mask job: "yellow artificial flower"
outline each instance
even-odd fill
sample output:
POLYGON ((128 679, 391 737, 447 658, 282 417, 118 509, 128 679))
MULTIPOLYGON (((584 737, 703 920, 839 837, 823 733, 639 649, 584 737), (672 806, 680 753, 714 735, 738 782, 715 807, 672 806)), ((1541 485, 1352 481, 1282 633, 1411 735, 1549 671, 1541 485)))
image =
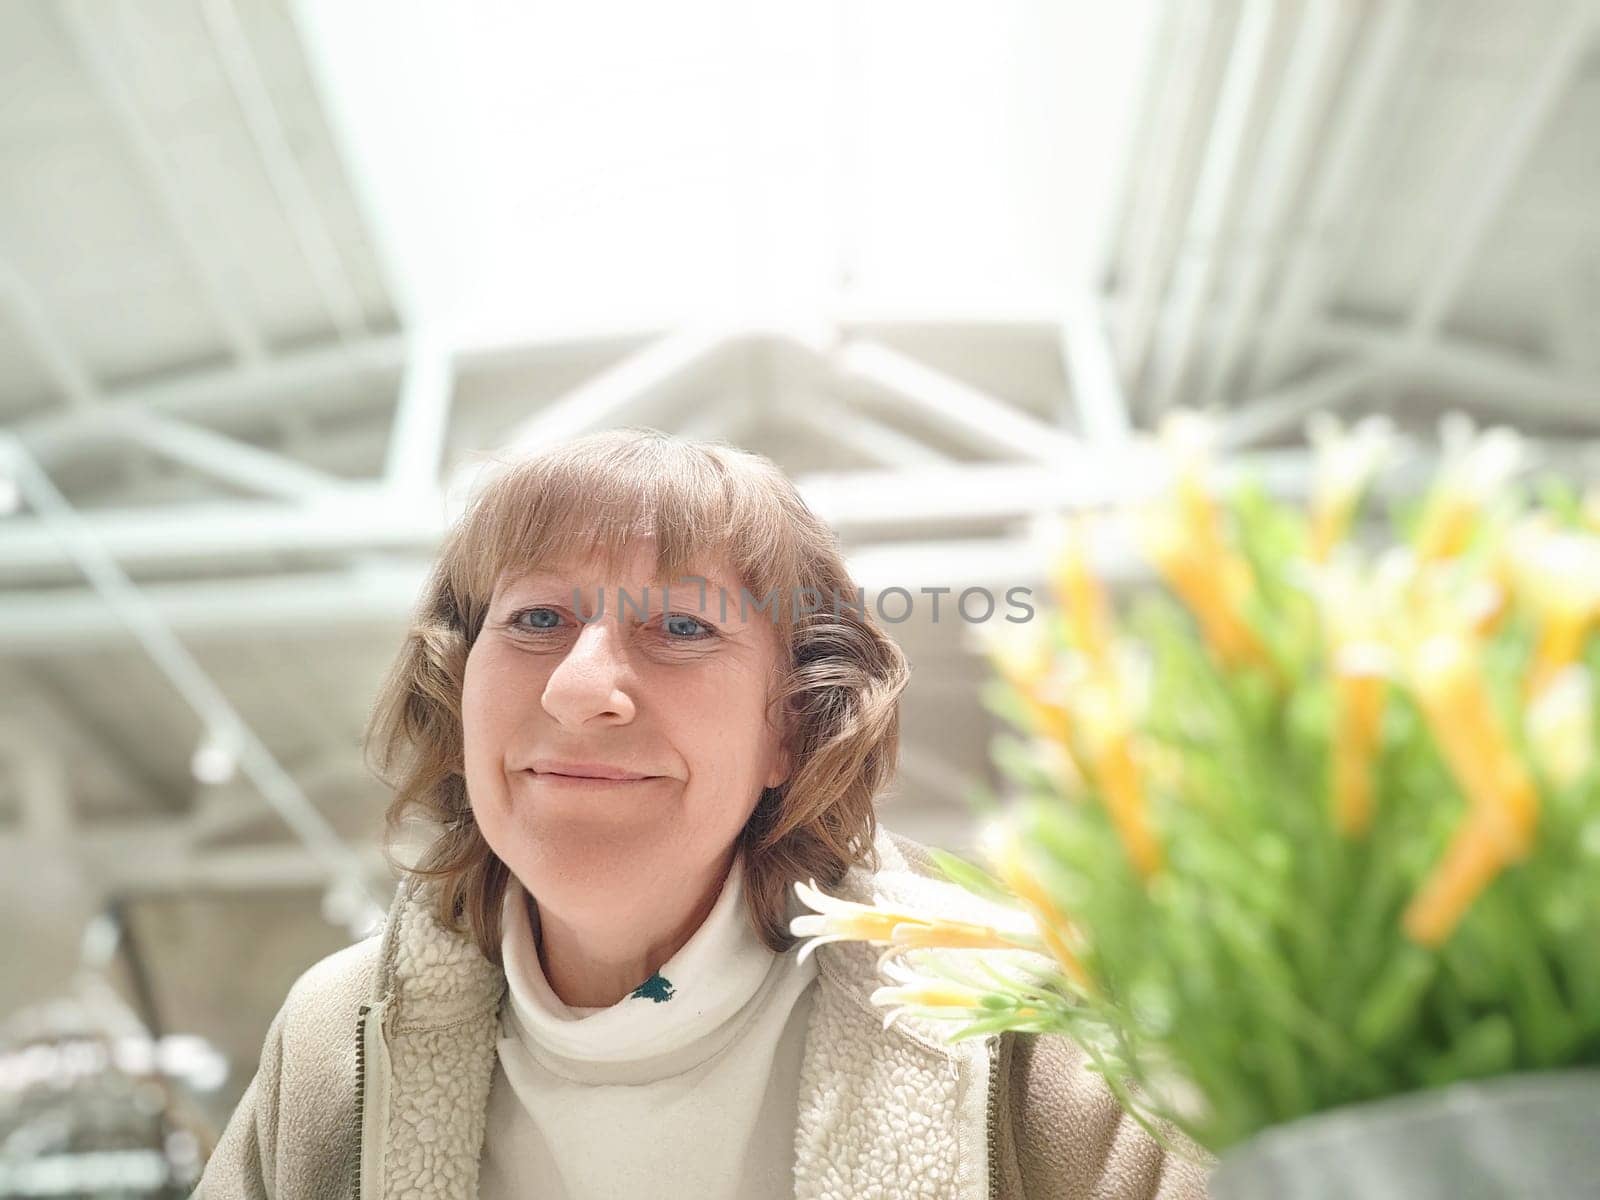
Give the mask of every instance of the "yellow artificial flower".
POLYGON ((1538 641, 1526 681, 1526 696, 1534 700, 1553 678, 1579 660, 1585 642, 1600 614, 1600 536, 1557 529, 1545 513, 1519 522, 1507 537, 1504 564, 1514 589, 1539 622, 1538 641))
POLYGON ((1228 553, 1212 554, 1202 550, 1203 540, 1169 511, 1145 511, 1140 521, 1142 545, 1161 575, 1196 618, 1205 641, 1225 667, 1267 663, 1267 658, 1258 638, 1243 618, 1243 607, 1253 587, 1247 564, 1228 553))
POLYGON ((1215 501, 1210 469, 1210 449, 1214 435, 1211 423, 1197 413, 1181 412, 1171 414, 1162 424, 1161 438, 1172 475, 1172 496, 1167 502, 1146 510, 1140 518, 1141 540, 1146 552, 1172 589, 1194 614, 1210 647, 1225 666, 1256 665, 1273 668, 1269 655, 1243 616, 1254 586, 1248 563, 1225 542, 1221 511, 1215 501))
POLYGON ((1345 653, 1335 672, 1335 721, 1332 783, 1336 826, 1345 836, 1362 836, 1370 828, 1374 806, 1374 761, 1377 757, 1388 687, 1386 673, 1374 663, 1362 662, 1357 654, 1345 653))
POLYGON ((978 838, 979 853, 1000 882, 1013 893, 1030 913, 1047 949, 1070 978, 1078 985, 1087 988, 1093 987, 1078 955, 1069 947, 1067 939, 1075 927, 1023 862, 1021 837, 1005 818, 995 818, 984 824, 978 838))
POLYGON ((1060 697, 1063 689, 1059 675, 1063 669, 1058 648, 1051 636, 1047 620, 1018 622, 991 622, 972 627, 978 644, 998 673, 1017 693, 1036 732, 1055 741, 1071 754, 1073 726, 1068 708, 1060 697))
POLYGON ((1094 574, 1088 560, 1085 520, 1081 518, 1065 518, 1053 523, 1053 550, 1049 573, 1052 591, 1066 618, 1067 627, 1077 649, 1097 666, 1103 663, 1111 648, 1113 633, 1110 604, 1099 580, 1094 574))
POLYGON ((1504 867, 1524 857, 1533 845, 1538 812, 1538 797, 1533 781, 1514 751, 1493 709, 1478 660, 1477 646, 1463 631, 1445 629, 1426 640, 1413 656, 1409 668, 1411 686, 1452 776, 1468 799, 1470 808, 1445 855, 1404 914, 1404 927, 1413 940, 1433 948, 1446 941, 1473 901, 1504 867))
POLYGON ((1331 784, 1335 825, 1346 836, 1360 836, 1370 828, 1374 801, 1373 772, 1381 738, 1381 729, 1393 656, 1383 641, 1379 611, 1373 603, 1379 590, 1356 566, 1352 556, 1344 555, 1317 568, 1311 574, 1326 645, 1334 702, 1331 784))
POLYGON ((1081 756, 1092 779, 1097 786, 1128 856, 1141 876, 1148 877, 1160 869, 1163 856, 1148 821, 1143 775, 1138 755, 1137 716, 1148 705, 1149 663, 1133 646, 1118 646, 1115 654, 1107 654, 1095 674, 1083 680, 1075 691, 1073 708, 1075 723, 1080 732, 1081 756))
POLYGON ((1136 870, 1143 877, 1148 878, 1161 869, 1163 858, 1160 846, 1149 827, 1143 779, 1135 756, 1131 733, 1122 733, 1109 744, 1097 763, 1098 776, 1110 816, 1126 851, 1136 870))

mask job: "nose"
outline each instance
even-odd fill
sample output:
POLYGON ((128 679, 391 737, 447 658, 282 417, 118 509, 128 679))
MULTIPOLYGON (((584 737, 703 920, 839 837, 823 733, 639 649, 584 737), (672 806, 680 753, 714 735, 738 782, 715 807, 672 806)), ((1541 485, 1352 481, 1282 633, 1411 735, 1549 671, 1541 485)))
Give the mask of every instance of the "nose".
POLYGON ((625 724, 633 719, 635 710, 631 694, 630 668, 622 636, 626 632, 617 621, 603 618, 582 626, 570 649, 554 668, 547 681, 542 698, 543 707, 559 723, 577 729, 593 722, 604 724, 625 724))

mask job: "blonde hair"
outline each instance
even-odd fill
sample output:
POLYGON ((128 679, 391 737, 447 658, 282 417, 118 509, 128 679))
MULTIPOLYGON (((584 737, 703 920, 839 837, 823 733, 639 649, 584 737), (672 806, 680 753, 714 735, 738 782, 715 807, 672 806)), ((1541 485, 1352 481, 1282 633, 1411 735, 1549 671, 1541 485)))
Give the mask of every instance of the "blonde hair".
POLYGON ((770 614, 788 655, 773 704, 785 717, 784 745, 793 768, 783 785, 765 790, 740 836, 748 916, 762 942, 780 954, 794 944, 786 916, 792 882, 814 878, 822 887, 836 885, 854 864, 877 870, 875 798, 894 773, 898 752, 898 699, 910 678, 900 647, 871 620, 847 574, 836 536, 810 509, 773 461, 718 441, 681 439, 651 428, 627 427, 584 436, 501 466, 448 533, 413 614, 405 642, 379 692, 364 737, 368 764, 395 792, 386 814, 384 844, 406 822, 420 818, 431 839, 414 866, 390 865, 429 882, 433 912, 442 925, 469 933, 486 958, 499 965, 501 906, 510 871, 486 843, 474 821, 465 785, 461 702, 465 664, 501 574, 598 552, 605 564, 617 564, 641 530, 654 532, 658 579, 677 579, 714 555, 729 563, 758 602, 777 592, 770 614), (788 600, 809 587, 822 597, 803 606, 788 600))

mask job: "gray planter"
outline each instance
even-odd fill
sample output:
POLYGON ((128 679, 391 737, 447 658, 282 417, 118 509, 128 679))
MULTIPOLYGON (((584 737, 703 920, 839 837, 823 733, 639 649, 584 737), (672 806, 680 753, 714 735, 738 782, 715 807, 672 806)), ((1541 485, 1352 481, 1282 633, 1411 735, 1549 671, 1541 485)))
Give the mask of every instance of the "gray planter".
POLYGON ((1590 1200, 1600 1196, 1600 1070, 1583 1069, 1522 1074, 1456 1084, 1329 1111, 1269 1129, 1223 1154, 1211 1175, 1210 1194, 1213 1200, 1498 1200, 1514 1197, 1541 1200, 1590 1200))

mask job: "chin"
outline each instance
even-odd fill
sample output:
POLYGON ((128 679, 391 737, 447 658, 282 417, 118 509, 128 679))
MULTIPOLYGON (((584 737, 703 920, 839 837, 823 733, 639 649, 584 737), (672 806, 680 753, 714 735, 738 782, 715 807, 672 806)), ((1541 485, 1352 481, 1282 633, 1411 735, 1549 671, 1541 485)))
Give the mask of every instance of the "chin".
POLYGON ((682 869, 682 856, 671 841, 650 825, 627 825, 540 819, 513 821, 501 837, 485 829, 486 841, 532 892, 540 882, 555 889, 588 888, 636 890, 666 880, 682 869))

